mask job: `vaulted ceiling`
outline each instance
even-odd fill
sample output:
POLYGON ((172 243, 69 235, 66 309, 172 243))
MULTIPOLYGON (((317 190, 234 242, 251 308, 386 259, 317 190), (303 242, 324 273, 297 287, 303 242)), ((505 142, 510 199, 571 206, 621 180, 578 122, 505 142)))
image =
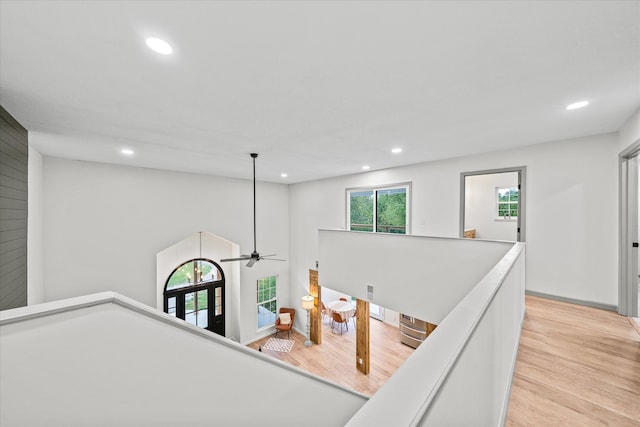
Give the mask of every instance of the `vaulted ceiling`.
POLYGON ((363 2, 359 1, 240 1, 0 1, 0 104, 30 131, 32 145, 45 155, 68 158, 242 178, 251 178, 250 152, 259 152, 258 180, 291 183, 361 172, 365 164, 372 170, 615 131, 640 107, 640 1, 494 1, 363 2), (148 36, 164 39, 173 47, 172 55, 159 55, 144 44, 148 36), (591 103, 583 109, 567 110, 566 105, 584 99, 591 103), (133 149, 134 155, 122 156, 122 148, 133 149))

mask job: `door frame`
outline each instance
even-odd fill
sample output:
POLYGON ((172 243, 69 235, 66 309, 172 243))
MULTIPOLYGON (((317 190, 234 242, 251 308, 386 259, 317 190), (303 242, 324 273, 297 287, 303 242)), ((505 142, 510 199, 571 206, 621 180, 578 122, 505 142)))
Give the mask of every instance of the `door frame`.
POLYGON ((484 170, 468 172, 462 172, 460 176, 461 182, 459 226, 459 237, 464 238, 465 208, 465 193, 466 177, 472 176, 505 173, 517 172, 518 176, 519 188, 517 233, 517 237, 516 241, 521 242, 526 241, 526 166, 521 166, 517 167, 512 167, 484 170))
POLYGON ((640 153, 640 138, 619 154, 619 252, 618 309, 618 313, 625 316, 635 317, 639 316, 638 299, 638 248, 633 245, 638 243, 638 177, 639 171, 638 164, 640 153))

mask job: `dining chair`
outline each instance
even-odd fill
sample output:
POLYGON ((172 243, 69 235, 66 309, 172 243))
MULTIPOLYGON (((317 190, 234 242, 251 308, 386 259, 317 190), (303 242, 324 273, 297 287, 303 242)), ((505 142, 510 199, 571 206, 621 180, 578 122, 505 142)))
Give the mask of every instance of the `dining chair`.
POLYGON ((347 320, 349 319, 343 319, 342 315, 339 313, 334 311, 333 313, 332 311, 332 331, 336 324, 340 324, 340 334, 341 336, 343 332, 342 329, 342 325, 346 326, 345 327, 348 332, 348 327, 347 320))
POLYGON ((327 308, 324 303, 325 302, 321 301, 321 313, 323 321, 324 319, 324 318, 328 316, 328 312, 327 308))

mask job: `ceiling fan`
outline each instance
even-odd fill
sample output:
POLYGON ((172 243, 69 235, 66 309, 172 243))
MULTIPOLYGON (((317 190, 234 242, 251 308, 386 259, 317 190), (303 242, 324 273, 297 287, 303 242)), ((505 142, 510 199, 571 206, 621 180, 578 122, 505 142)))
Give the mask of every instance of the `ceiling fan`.
POLYGON ((263 260, 286 261, 282 259, 270 258, 277 255, 275 254, 261 256, 257 251, 256 246, 256 189, 255 166, 255 160, 259 155, 256 153, 251 153, 250 155, 253 160, 253 228, 254 248, 253 252, 249 255, 244 254, 237 258, 220 259, 220 262, 239 261, 248 260, 246 266, 251 267, 258 261, 263 260))

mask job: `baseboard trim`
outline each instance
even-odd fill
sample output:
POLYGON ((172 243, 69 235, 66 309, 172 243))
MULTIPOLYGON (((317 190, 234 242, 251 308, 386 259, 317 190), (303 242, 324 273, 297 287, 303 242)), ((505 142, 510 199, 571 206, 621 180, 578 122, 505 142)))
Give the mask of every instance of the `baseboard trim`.
POLYGON ((535 291, 526 290, 524 294, 565 302, 580 305, 611 311, 618 312, 618 306, 589 301, 582 300, 571 298, 548 294, 535 291))

